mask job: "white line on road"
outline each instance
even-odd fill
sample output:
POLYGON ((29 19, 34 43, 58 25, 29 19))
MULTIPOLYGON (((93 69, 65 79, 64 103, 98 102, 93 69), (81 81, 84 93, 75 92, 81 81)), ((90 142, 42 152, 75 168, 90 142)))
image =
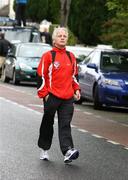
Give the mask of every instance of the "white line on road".
POLYGON ((119 145, 121 144, 114 141, 108 140, 106 141, 115 145, 119 145))
POLYGON ((2 97, 0 97, 0 99, 5 101, 8 102, 12 103, 12 104, 16 105, 21 108, 23 108, 27 110, 31 111, 39 115, 41 114, 43 114, 37 111, 27 107, 23 105, 17 103, 13 101, 6 99, 2 97))
MULTIPOLYGON (((6 99, 2 97, 0 97, 0 99, 5 101, 8 102, 13 103, 11 104, 17 105, 17 106, 25 109, 33 112, 39 115, 42 115, 42 113, 27 107, 23 105, 21 105, 13 101, 6 99)), ((90 133, 89 132, 83 129, 80 129, 73 125, 71 125, 72 127, 77 129, 78 131, 86 133, 90 133)), ((106 141, 115 145, 122 145, 114 141, 108 140, 106 138, 106 141)), ((105 138, 96 134, 91 134, 90 132, 91 136, 93 136, 97 138, 104 138, 105 140, 105 138)), ((128 150, 128 147, 123 146, 124 149, 128 150)), ((57 122, 57 120, 55 117, 55 122, 57 122)))
POLYGON ((77 129, 81 132, 87 133, 89 132, 83 129, 77 129))
POLYGON ((76 108, 75 107, 75 111, 82 111, 80 109, 76 108))
POLYGON ((123 148, 126 150, 128 150, 128 147, 123 148))
POLYGON ((101 136, 96 134, 93 134, 91 135, 97 138, 105 138, 101 136))
POLYGON ((39 108, 45 107, 43 105, 35 104, 28 104, 28 106, 41 107, 39 108))
POLYGON ((128 127, 128 124, 125 124, 121 123, 123 126, 128 127))
POLYGON ((93 113, 88 112, 84 111, 83 113, 87 115, 93 115, 93 113))

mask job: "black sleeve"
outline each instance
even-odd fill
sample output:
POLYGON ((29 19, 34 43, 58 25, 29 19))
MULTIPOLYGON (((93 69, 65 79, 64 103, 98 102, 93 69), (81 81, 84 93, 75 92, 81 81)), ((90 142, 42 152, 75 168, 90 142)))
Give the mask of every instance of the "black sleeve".
POLYGON ((41 87, 42 83, 42 77, 37 74, 37 89, 39 89, 41 87))
POLYGON ((79 75, 77 74, 76 73, 75 77, 79 83, 79 75))
POLYGON ((0 55, 2 55, 2 43, 0 43, 0 55))

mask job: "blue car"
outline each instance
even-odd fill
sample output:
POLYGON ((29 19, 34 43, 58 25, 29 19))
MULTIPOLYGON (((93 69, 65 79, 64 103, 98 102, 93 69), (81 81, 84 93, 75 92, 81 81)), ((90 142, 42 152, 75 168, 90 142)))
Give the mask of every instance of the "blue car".
POLYGON ((117 106, 128 107, 128 51, 126 50, 116 50, 109 46, 98 46, 87 56, 83 62, 79 63, 79 81, 81 89, 81 98, 80 103, 81 103, 85 100, 92 101, 94 104, 94 108, 96 109, 100 109, 103 105, 110 106, 117 106))

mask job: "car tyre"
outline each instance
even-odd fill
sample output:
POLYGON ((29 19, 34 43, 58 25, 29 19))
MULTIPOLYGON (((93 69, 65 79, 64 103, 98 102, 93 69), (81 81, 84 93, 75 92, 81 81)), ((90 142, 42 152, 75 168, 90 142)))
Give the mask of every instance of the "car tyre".
POLYGON ((1 78, 2 82, 4 82, 8 83, 10 80, 11 79, 6 76, 6 69, 4 68, 3 67, 2 72, 1 78))
POLYGON ((18 85, 20 82, 20 81, 16 79, 16 73, 14 69, 12 81, 14 85, 18 85))
POLYGON ((101 109, 102 109, 102 103, 100 103, 99 99, 99 95, 98 86, 96 86, 94 90, 94 109, 98 109, 96 110, 101 109))

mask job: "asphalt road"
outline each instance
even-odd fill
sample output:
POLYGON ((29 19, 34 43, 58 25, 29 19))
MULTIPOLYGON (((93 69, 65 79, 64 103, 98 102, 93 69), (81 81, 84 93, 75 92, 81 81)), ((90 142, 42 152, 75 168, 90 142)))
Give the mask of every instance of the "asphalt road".
POLYGON ((53 144, 49 153, 50 157, 50 161, 46 162, 39 160, 39 154, 40 150, 37 146, 38 132, 41 121, 43 111, 42 102, 37 98, 35 86, 14 86, 10 84, 6 84, 0 83, 0 180, 71 180, 122 180, 128 180, 128 134, 128 121, 127 110, 107 109, 100 111, 94 111, 91 104, 84 104, 81 106, 75 106, 75 113, 72 125, 73 125, 72 130, 75 146, 80 152, 80 157, 70 165, 65 165, 63 161, 63 157, 60 151, 57 134, 57 118, 55 121, 55 133, 53 139, 53 144), (121 138, 119 138, 118 133, 120 133, 121 138))

